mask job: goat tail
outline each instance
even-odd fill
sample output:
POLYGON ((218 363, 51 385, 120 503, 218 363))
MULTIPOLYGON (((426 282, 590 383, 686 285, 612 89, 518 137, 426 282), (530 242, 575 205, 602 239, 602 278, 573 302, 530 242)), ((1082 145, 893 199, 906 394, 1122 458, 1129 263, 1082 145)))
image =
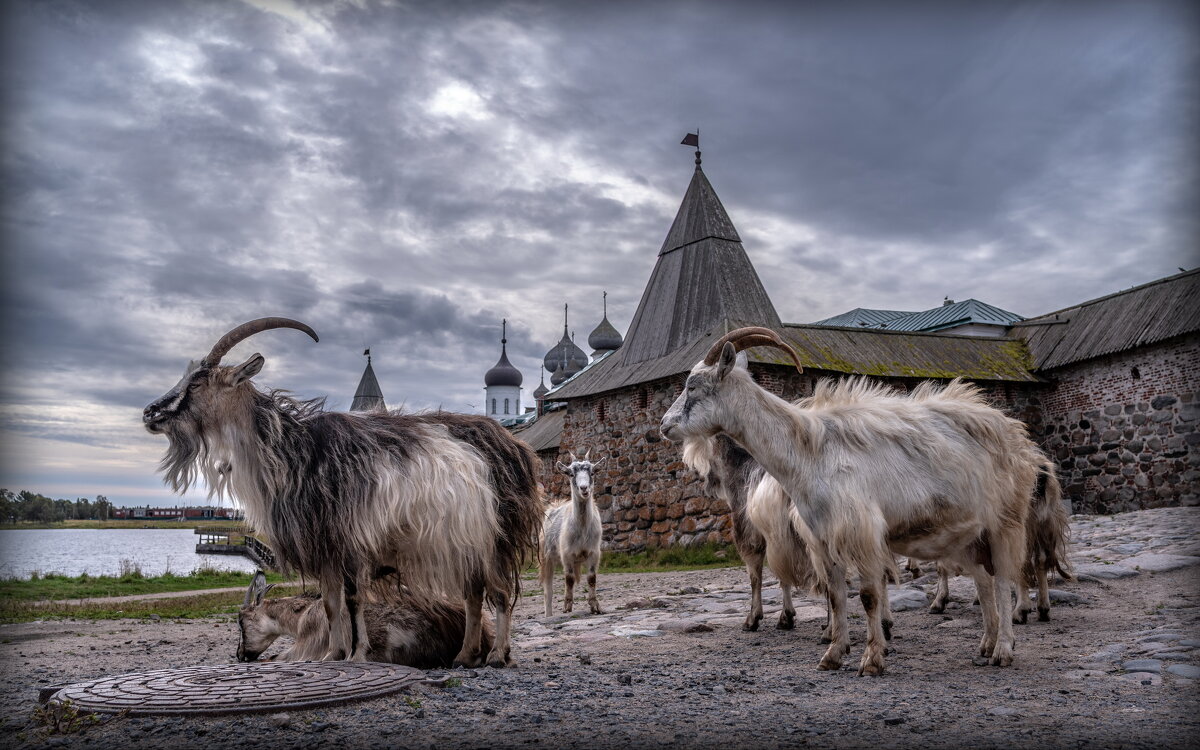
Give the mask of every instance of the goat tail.
POLYGON ((1037 571, 1055 571, 1066 580, 1074 579, 1068 555, 1070 536, 1070 526, 1069 517, 1062 502, 1062 489, 1052 461, 1043 455, 1039 463, 1037 478, 1026 526, 1027 552, 1024 574, 1030 585, 1036 585, 1037 571))

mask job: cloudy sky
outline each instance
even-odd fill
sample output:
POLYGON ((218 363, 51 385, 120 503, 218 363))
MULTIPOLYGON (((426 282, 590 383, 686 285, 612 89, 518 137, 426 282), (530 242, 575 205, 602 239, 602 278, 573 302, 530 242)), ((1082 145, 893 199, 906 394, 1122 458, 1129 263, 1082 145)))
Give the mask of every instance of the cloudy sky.
POLYGON ((692 151, 677 144, 687 130, 700 127, 705 167, 784 321, 809 322, 859 306, 917 310, 969 296, 1030 316, 1161 277, 1197 264, 1198 19, 1185 2, 916 3, 450 2, 50 2, 5 3, 2 11, 3 370, 0 385, 0 486, 65 497, 105 495, 120 503, 171 501, 154 470, 164 442, 140 428, 140 413, 230 326, 263 315, 295 316, 318 329, 321 344, 288 330, 265 333, 233 350, 231 361, 261 350, 269 362, 258 381, 347 408, 369 348, 390 406, 481 410, 483 373, 497 360, 500 318, 509 318, 510 356, 533 391, 542 355, 560 336, 565 300, 581 343, 600 319, 601 292, 607 289, 611 322, 624 332, 693 170, 692 151))

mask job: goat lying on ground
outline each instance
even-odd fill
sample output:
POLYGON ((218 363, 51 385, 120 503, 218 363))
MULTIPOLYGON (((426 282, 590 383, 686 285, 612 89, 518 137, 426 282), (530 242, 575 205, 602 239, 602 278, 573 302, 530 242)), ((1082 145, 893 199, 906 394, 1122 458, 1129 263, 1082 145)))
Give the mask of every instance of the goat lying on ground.
POLYGON ((160 467, 173 490, 183 492, 202 476, 213 493, 233 493, 243 504, 248 524, 264 535, 283 566, 318 581, 330 627, 328 659, 364 659, 371 646, 358 594, 380 570, 392 572, 416 593, 431 597, 462 597, 466 603, 466 633, 455 663, 474 667, 484 660, 481 648, 482 603, 486 594, 496 613, 496 638, 485 660, 497 668, 510 662, 510 614, 519 594, 521 572, 536 545, 544 511, 536 480, 536 455, 491 418, 441 412, 411 415, 379 413, 353 414, 326 412, 322 400, 299 402, 278 391, 261 393, 250 380, 265 364, 257 353, 238 366, 220 366, 220 360, 235 344, 260 331, 282 327, 296 328, 318 338, 308 325, 284 318, 264 318, 238 326, 221 338, 199 364, 191 366, 177 385, 144 410, 143 421, 149 432, 166 435, 170 444, 160 467))
POLYGON ((581 565, 587 568, 588 597, 589 609, 592 614, 601 614, 596 587, 597 568, 601 557, 602 525, 599 513, 594 503, 593 482, 595 468, 604 462, 604 457, 592 463, 589 448, 583 459, 577 459, 573 453, 569 453, 570 465, 557 462, 558 469, 570 477, 570 501, 547 509, 543 528, 540 562, 540 578, 543 589, 546 617, 552 616, 554 568, 561 566, 564 572, 565 582, 564 613, 573 610, 574 587, 579 578, 581 565))
MULTIPOLYGON (((793 629, 795 621, 795 610, 792 600, 793 587, 812 588, 816 585, 805 543, 792 524, 789 501, 779 485, 749 454, 725 434, 713 437, 689 436, 683 442, 683 462, 704 478, 705 489, 725 501, 730 508, 734 543, 748 571, 751 588, 751 607, 743 626, 746 631, 757 631, 763 616, 762 597, 762 577, 764 562, 777 577, 781 586, 782 608, 776 627, 780 629, 793 629)), ((828 637, 828 624, 823 637, 828 637)))
MULTIPOLYGON (((363 610, 371 646, 364 656, 369 661, 397 663, 424 669, 449 667, 463 640, 466 614, 462 606, 415 596, 402 588, 392 594, 387 604, 367 604, 363 610)), ((279 661, 317 661, 328 651, 329 629, 327 617, 319 594, 263 599, 270 587, 260 571, 252 581, 238 616, 240 636, 237 657, 239 661, 255 661, 280 635, 292 637, 295 642, 275 658, 279 661)), ((493 636, 486 615, 481 630, 482 648, 489 648, 493 636)))
POLYGON ((683 391, 662 419, 662 432, 669 440, 725 432, 745 448, 780 483, 796 509, 819 579, 830 590, 832 609, 832 643, 820 663, 822 669, 837 669, 848 649, 845 572, 856 568, 860 577, 860 597, 868 619, 868 639, 858 673, 878 675, 884 671, 885 638, 881 622, 884 577, 890 570, 898 580, 892 550, 921 559, 952 560, 971 573, 980 592, 984 623, 980 652, 996 665, 1011 665, 1013 654, 1010 589, 1022 570, 1025 519, 1037 472, 1034 448, 1021 423, 986 405, 975 387, 957 380, 942 388, 924 382, 907 397, 866 381, 820 382, 813 407, 793 406, 755 384, 737 347, 770 345, 788 352, 799 367, 799 357, 773 330, 751 327, 726 334, 690 372, 683 391))
MULTIPOLYGON (((1054 463, 1042 454, 1037 480, 1025 526, 1026 549, 1022 574, 1015 583, 1017 605, 1013 621, 1025 624, 1032 609, 1028 588, 1036 586, 1038 590, 1038 621, 1049 621, 1050 606, 1048 574, 1056 572, 1068 581, 1073 579, 1067 554, 1070 535, 1069 517, 1061 501, 1061 486, 1056 475, 1054 463)), ((949 579, 952 572, 946 564, 939 563, 937 591, 930 607, 930 613, 941 614, 949 600, 949 579)))

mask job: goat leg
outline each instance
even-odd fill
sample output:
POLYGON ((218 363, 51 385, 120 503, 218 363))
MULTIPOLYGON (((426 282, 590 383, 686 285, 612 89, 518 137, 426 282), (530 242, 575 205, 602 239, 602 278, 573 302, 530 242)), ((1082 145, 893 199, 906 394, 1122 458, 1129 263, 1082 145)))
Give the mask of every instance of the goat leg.
MULTIPOLYGON (((462 666, 468 668, 476 667, 482 665, 481 650, 483 592, 481 583, 478 588, 473 588, 465 595, 465 616, 464 639, 462 647, 459 653, 453 661, 453 666, 462 666)), ((499 626, 499 615, 496 622, 499 626)), ((496 638, 499 640, 499 630, 496 638)))
POLYGON ((849 643, 847 613, 847 588, 845 580, 845 571, 839 566, 833 565, 828 568, 827 577, 829 590, 830 612, 830 644, 818 665, 819 670, 840 670, 844 656, 849 652, 849 643))
POLYGON ((564 564, 565 593, 563 613, 569 613, 573 611, 574 589, 575 584, 578 579, 579 569, 578 561, 570 559, 569 564, 564 564))
POLYGON ((762 595, 763 555, 759 554, 747 555, 745 560, 750 580, 751 592, 751 605, 750 610, 743 625, 743 631, 757 631, 763 616, 762 595))
POLYGON ((928 611, 932 614, 943 614, 949 601, 950 594, 949 589, 949 572, 947 567, 941 563, 937 563, 938 581, 935 596, 928 611))
POLYGON ((351 655, 352 629, 352 618, 347 608, 345 583, 340 575, 322 575, 320 587, 322 595, 321 600, 326 613, 329 630, 329 639, 327 649, 321 659, 323 661, 338 661, 348 659, 351 655))
POLYGON ((1048 574, 1044 565, 1037 571, 1038 587, 1038 621, 1050 621, 1050 601, 1048 585, 1048 574))
POLYGON ((589 591, 588 597, 589 609, 592 614, 603 614, 598 601, 597 586, 597 573, 598 559, 594 555, 588 562, 587 582, 589 591))
POLYGON ((792 600, 792 586, 781 581, 782 609, 776 626, 777 629, 788 630, 794 629, 795 625, 795 616, 796 612, 792 600))
POLYGON ((881 582, 887 580, 881 575, 872 575, 868 573, 860 576, 860 599, 867 618, 867 644, 861 660, 858 675, 880 676, 885 670, 884 658, 886 651, 886 640, 882 620, 882 597, 886 597, 886 583, 881 587, 881 582))
POLYGON ((489 594, 489 598, 495 613, 496 631, 493 646, 486 659, 487 665, 496 668, 503 668, 512 664, 510 649, 510 635, 512 604, 506 592, 494 588, 489 594))
POLYGON ((547 618, 552 616, 553 596, 553 583, 555 564, 549 554, 544 554, 541 561, 540 576, 543 592, 545 615, 547 618))

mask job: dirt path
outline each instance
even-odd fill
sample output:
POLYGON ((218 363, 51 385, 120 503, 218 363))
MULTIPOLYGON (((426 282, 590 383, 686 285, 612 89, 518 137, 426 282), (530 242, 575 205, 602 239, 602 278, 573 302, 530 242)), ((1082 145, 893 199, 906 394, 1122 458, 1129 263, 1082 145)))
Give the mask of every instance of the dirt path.
POLYGON ((908 583, 891 591, 899 608, 887 675, 861 679, 854 674, 863 645, 863 620, 852 617, 852 654, 841 672, 818 672, 820 609, 812 598, 797 600, 802 619, 793 631, 775 630, 778 590, 770 588, 763 630, 742 632, 747 586, 744 571, 734 569, 685 573, 612 575, 601 578, 600 600, 607 614, 540 617, 540 596, 522 599, 514 639, 517 669, 460 671, 461 684, 316 711, 210 719, 116 718, 67 736, 48 736, 32 720, 39 687, 127 672, 231 662, 238 628, 230 618, 154 623, 123 621, 37 623, 0 627, 0 746, 232 748, 261 747, 579 747, 584 748, 865 746, 939 748, 980 747, 1188 747, 1200 736, 1200 571, 1184 548, 1197 542, 1194 514, 1079 522, 1075 559, 1103 574, 1059 587, 1051 622, 1017 626, 1017 662, 1008 669, 972 665, 982 623, 969 581, 955 580, 955 601, 944 615, 930 615, 923 606, 929 582, 908 583))

